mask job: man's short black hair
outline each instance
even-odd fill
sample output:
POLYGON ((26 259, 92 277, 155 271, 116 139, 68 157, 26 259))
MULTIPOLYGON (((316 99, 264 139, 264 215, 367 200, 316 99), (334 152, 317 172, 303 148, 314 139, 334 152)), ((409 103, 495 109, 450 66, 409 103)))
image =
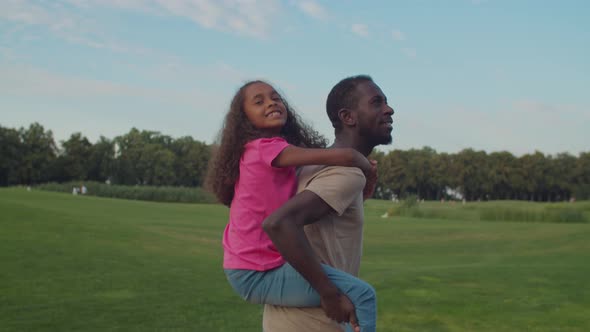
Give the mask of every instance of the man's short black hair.
POLYGON ((344 108, 349 109, 353 109, 358 106, 359 98, 357 91, 357 87, 360 83, 369 82, 373 82, 373 79, 367 75, 358 75, 343 79, 332 88, 327 98, 326 105, 326 110, 333 127, 338 131, 342 128, 338 115, 339 111, 344 108))

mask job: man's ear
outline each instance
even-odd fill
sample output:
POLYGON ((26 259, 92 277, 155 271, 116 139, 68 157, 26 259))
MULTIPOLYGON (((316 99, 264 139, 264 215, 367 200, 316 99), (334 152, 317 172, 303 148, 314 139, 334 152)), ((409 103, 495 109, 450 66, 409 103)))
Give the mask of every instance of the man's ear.
POLYGON ((343 125, 348 126, 355 126, 357 122, 357 116, 356 112, 346 108, 343 108, 338 111, 338 115, 339 119, 343 125))

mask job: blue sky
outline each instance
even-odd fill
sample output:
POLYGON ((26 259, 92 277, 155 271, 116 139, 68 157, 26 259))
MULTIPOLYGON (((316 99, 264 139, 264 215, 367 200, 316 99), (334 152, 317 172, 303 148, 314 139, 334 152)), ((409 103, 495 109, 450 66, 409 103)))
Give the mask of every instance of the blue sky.
POLYGON ((189 135, 208 144, 214 140, 233 94, 246 80, 263 79, 273 84, 308 123, 330 139, 334 135, 324 110, 325 97, 335 83, 348 75, 370 74, 381 87, 394 109, 394 143, 380 150, 419 148, 429 146, 441 152, 456 152, 469 147, 490 152, 507 150, 517 155, 539 151, 547 154, 590 152, 590 1, 467 0, 314 1, 276 0, 1 0, 0 5, 0 125, 15 128, 37 122, 52 130, 57 141, 67 139, 73 132, 81 132, 94 142, 101 135, 111 138, 135 128, 156 131, 175 137, 189 135))

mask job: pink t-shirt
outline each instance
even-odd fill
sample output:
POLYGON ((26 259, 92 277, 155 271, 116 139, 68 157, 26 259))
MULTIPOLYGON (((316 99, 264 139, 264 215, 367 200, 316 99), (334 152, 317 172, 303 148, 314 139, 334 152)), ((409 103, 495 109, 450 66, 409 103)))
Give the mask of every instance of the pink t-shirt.
POLYGON ((262 271, 269 270, 284 264, 284 260, 262 228, 262 221, 295 194, 297 187, 295 168, 291 167, 278 168, 270 166, 272 162, 289 144, 281 137, 255 139, 245 145, 245 150, 240 160, 240 173, 239 178, 235 185, 235 193, 230 208, 229 222, 225 229, 223 237, 224 258, 223 265, 224 269, 242 269, 262 271))

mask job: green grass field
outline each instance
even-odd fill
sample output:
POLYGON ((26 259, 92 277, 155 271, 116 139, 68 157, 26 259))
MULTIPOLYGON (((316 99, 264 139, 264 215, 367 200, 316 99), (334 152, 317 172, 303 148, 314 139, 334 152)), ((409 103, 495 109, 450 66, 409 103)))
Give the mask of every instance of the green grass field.
MULTIPOLYGON (((218 205, 201 205, 154 203, 77 196, 12 188, 0 190, 0 331, 261 331, 261 306, 247 304, 234 295, 224 277, 221 267, 221 234, 227 218, 227 209, 218 205)), ((511 222, 443 219, 379 218, 392 204, 384 201, 369 201, 366 210, 365 249, 360 276, 375 286, 378 296, 379 331, 590 331, 590 223, 511 222)), ((519 203, 488 202, 487 207, 519 203)))

